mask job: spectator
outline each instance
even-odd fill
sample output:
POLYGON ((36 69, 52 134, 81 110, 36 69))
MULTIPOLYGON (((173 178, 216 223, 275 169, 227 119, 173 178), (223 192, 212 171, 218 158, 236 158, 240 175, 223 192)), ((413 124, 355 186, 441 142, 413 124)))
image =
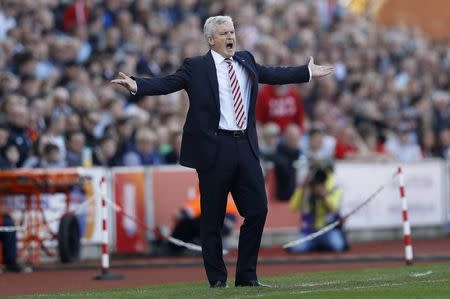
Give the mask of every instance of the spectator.
POLYGON ((50 143, 48 143, 44 145, 42 158, 40 159, 39 164, 35 167, 42 168, 62 168, 66 167, 66 163, 63 157, 60 149, 58 145, 48 142, 50 143))
POLYGON ((0 154, 0 169, 13 169, 18 168, 19 158, 20 160, 20 154, 18 149, 16 145, 14 144, 7 144, 2 150, 0 154))
POLYGON ((165 163, 170 164, 177 164, 179 163, 181 147, 182 135, 182 131, 178 130, 177 130, 170 132, 170 140, 171 150, 164 156, 165 163))
POLYGON ((156 138, 158 146, 158 150, 161 155, 164 156, 168 154, 172 149, 172 147, 170 141, 170 133, 169 128, 163 125, 159 125, 156 130, 156 138))
POLYGON ((0 12, 0 41, 4 40, 7 35, 8 31, 15 27, 16 25, 16 21, 15 17, 18 11, 15 7, 16 3, 13 2, 15 1, 5 1, 4 5, 5 5, 0 12))
POLYGON ((50 143, 50 138, 46 135, 41 135, 35 143, 31 152, 31 153, 24 162, 22 166, 22 168, 35 168, 39 167, 41 159, 43 159, 44 153, 44 148, 46 144, 50 143))
POLYGON ((325 133, 325 127, 320 123, 314 123, 311 127, 307 135, 303 136, 300 142, 300 148, 302 152, 309 160, 318 161, 330 161, 334 160, 336 142, 335 138, 325 133))
POLYGON ((363 157, 368 157, 368 150, 367 146, 356 131, 353 126, 345 126, 339 130, 338 136, 335 149, 335 158, 340 160, 347 159, 357 159, 363 157))
POLYGON ((116 140, 110 136, 105 136, 98 141, 98 146, 94 148, 93 157, 93 165, 95 166, 110 167, 115 166, 119 166, 119 162, 117 160, 117 149, 118 145, 116 140))
POLYGON ((432 94, 433 104, 434 122, 434 126, 437 130, 438 129, 448 126, 450 123, 450 96, 446 93, 442 91, 437 91, 432 94))
POLYGON ((57 87, 53 92, 51 96, 52 106, 54 107, 53 112, 53 114, 60 114, 65 116, 69 115, 72 111, 72 109, 70 106, 69 102, 70 96, 69 92, 66 88, 62 87, 57 87))
MULTIPOLYGON (((335 184, 332 170, 328 167, 316 164, 312 166, 309 174, 304 186, 296 190, 290 201, 290 205, 292 209, 301 213, 301 220, 300 237, 305 237, 340 219, 339 211, 342 192, 335 184)), ((341 252, 345 250, 348 246, 342 227, 339 226, 317 237, 286 249, 290 253, 301 253, 321 250, 328 251, 341 252)))
POLYGON ((442 128, 439 132, 439 148, 438 152, 440 157, 446 160, 450 160, 450 128, 442 128))
POLYGON ((5 99, 5 109, 6 119, 8 123, 10 138, 11 142, 16 145, 19 151, 19 165, 20 167, 29 155, 32 146, 32 142, 29 137, 27 130, 29 113, 25 98, 17 96, 10 96, 5 99))
POLYGON ((422 155, 424 158, 428 158, 437 157, 439 156, 438 146, 435 133, 431 128, 426 128, 421 131, 420 138, 420 144, 422 155))
MULTIPOLYGON (((4 1, 0 10, 0 101, 2 117, 11 128, 10 140, 19 150, 19 167, 34 154, 33 149, 55 115, 64 115, 66 125, 58 134, 66 140, 66 132, 82 130, 85 135, 87 147, 94 149, 105 134, 115 133, 118 139, 117 161, 132 149, 133 135, 136 129, 150 125, 155 132, 160 131, 159 127, 170 127, 169 120, 176 113, 180 126, 187 113, 186 96, 179 94, 162 97, 156 101, 150 97, 143 98, 136 104, 128 103, 129 95, 107 83, 119 70, 153 76, 169 73, 186 58, 203 53, 201 25, 209 14, 229 13, 239 23, 237 37, 244 48, 252 51, 257 60, 270 65, 297 65, 303 63, 310 54, 317 53, 317 61, 331 61, 335 67, 334 78, 319 80, 302 86, 276 87, 263 87, 259 96, 257 117, 260 122, 279 121, 282 133, 288 124, 294 122, 302 128, 303 135, 301 145, 302 152, 327 159, 334 158, 336 138, 340 139, 340 128, 349 127, 362 133, 361 123, 371 125, 370 136, 360 135, 368 149, 366 154, 357 153, 360 159, 399 159, 398 155, 390 157, 385 140, 392 142, 390 130, 394 130, 399 121, 409 118, 412 141, 419 136, 421 146, 432 134, 425 128, 431 128, 439 144, 439 133, 449 126, 450 104, 448 89, 450 85, 450 57, 449 44, 444 41, 434 41, 410 27, 392 26, 380 26, 368 17, 354 15, 337 1, 248 1, 241 5, 238 1, 217 2, 192 0, 168 1, 97 1, 87 0, 65 1, 4 1), (324 124, 320 134, 315 134, 311 145, 318 147, 310 151, 310 133, 317 122, 324 124), (293 114, 296 109, 302 110, 302 104, 305 109, 304 116, 293 114), (267 106, 273 100, 280 101, 279 105, 267 106), (171 103, 167 108, 157 103, 171 103), (131 116, 131 120, 125 122, 122 118, 131 116)), ((425 156, 441 157, 441 150, 422 149, 425 156)), ((167 144, 162 150, 170 150, 167 144)))
POLYGON ((64 12, 63 18, 63 22, 64 30, 70 33, 77 25, 82 24, 87 24, 88 20, 89 10, 87 3, 89 1, 81 0, 76 0, 66 8, 64 12))
POLYGON ((277 148, 280 140, 280 128, 275 122, 270 122, 263 125, 261 131, 259 143, 260 155, 263 160, 270 160, 270 156, 276 153, 277 148))
POLYGON ((41 89, 41 80, 38 78, 33 74, 26 74, 22 76, 20 90, 23 95, 28 99, 32 99, 36 98, 40 95, 41 89))
POLYGON ((0 95, 4 96, 15 93, 18 90, 20 82, 19 78, 14 74, 10 72, 1 72, 0 85, 0 95))
POLYGON ((117 156, 120 161, 126 153, 133 150, 134 146, 133 139, 133 135, 135 131, 134 119, 127 116, 123 116, 118 118, 116 122, 114 127, 116 131, 118 141, 118 145, 117 156))
POLYGON ((35 143, 40 135, 44 133, 47 128, 47 124, 46 119, 48 115, 47 107, 49 106, 48 102, 42 98, 35 98, 31 103, 29 109, 30 117, 28 127, 28 136, 31 142, 35 143))
POLYGON ((71 131, 81 130, 81 125, 80 116, 77 114, 73 112, 72 112, 65 117, 66 122, 65 127, 66 127, 66 131, 70 132, 71 131))
POLYGON ((410 129, 406 123, 400 123, 396 128, 394 133, 389 136, 386 142, 386 151, 396 159, 396 160, 405 162, 418 161, 422 160, 423 158, 422 152, 419 145, 413 141, 410 129))
POLYGON ((135 139, 134 150, 130 151, 124 155, 123 161, 124 166, 130 166, 153 165, 158 165, 163 164, 163 156, 161 155, 157 146, 157 138, 155 132, 147 128, 140 128, 136 133, 135 139))
POLYGON ((288 200, 294 191, 297 179, 297 168, 301 152, 299 147, 301 134, 300 129, 296 124, 289 124, 286 128, 280 142, 279 133, 279 128, 277 124, 270 122, 262 127, 260 151, 263 169, 273 165, 276 182, 276 195, 279 200, 288 200))
POLYGON ((65 160, 66 152, 66 144, 64 136, 65 128, 65 120, 63 115, 59 115, 55 114, 50 118, 47 129, 45 133, 45 135, 49 138, 49 142, 58 146, 60 154, 63 160, 64 158, 65 160))
POLYGON ((290 124, 286 127, 282 142, 278 146, 275 154, 271 159, 274 163, 276 182, 276 192, 278 200, 289 200, 295 188, 297 179, 296 174, 297 172, 296 165, 300 157, 300 149, 299 147, 301 134, 300 129, 296 124, 290 124))
POLYGON ((86 145, 92 149, 96 147, 99 142, 99 138, 97 134, 96 128, 100 120, 100 116, 98 112, 93 111, 85 114, 81 115, 81 125, 84 136, 85 134, 86 141, 86 145))
POLYGON ((100 101, 104 101, 103 105, 103 111, 100 118, 98 131, 105 133, 104 132, 104 128, 110 125, 123 118, 126 118, 124 109, 124 105, 123 101, 116 97, 113 91, 111 91, 111 94, 107 95, 106 99, 99 98, 100 101))
POLYGON ((275 122, 280 128, 282 133, 288 125, 292 123, 297 124, 303 132, 304 128, 304 110, 302 101, 298 92, 293 85, 266 85, 261 90, 259 94, 258 99, 256 118, 260 123, 265 124, 269 122, 275 122))
POLYGON ((365 153, 361 154, 361 159, 374 160, 388 160, 393 158, 390 155, 386 153, 383 142, 381 137, 377 135, 377 131, 375 127, 367 123, 359 125, 359 134, 362 140, 361 141, 365 146, 365 153))
POLYGON ((83 151, 85 148, 85 137, 81 131, 72 131, 67 134, 67 144, 66 163, 68 167, 77 167, 84 166, 83 159, 83 151))

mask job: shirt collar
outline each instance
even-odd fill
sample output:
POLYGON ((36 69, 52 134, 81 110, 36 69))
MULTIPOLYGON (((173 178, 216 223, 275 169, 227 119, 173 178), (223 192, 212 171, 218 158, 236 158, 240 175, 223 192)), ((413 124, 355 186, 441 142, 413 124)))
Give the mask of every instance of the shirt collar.
MULTIPOLYGON (((222 55, 211 49, 211 53, 216 66, 223 62, 224 62, 225 59, 222 55)), ((229 58, 232 60, 233 60, 233 57, 229 58)))

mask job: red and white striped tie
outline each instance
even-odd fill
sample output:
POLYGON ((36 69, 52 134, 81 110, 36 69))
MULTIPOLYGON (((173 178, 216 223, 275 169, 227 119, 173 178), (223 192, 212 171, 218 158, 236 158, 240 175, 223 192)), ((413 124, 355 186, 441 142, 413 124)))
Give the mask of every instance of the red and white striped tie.
POLYGON ((246 122, 246 119, 244 107, 243 100, 236 74, 233 67, 231 58, 226 58, 225 61, 228 65, 228 72, 233 99, 233 103, 235 114, 237 124, 240 129, 243 129, 246 122))

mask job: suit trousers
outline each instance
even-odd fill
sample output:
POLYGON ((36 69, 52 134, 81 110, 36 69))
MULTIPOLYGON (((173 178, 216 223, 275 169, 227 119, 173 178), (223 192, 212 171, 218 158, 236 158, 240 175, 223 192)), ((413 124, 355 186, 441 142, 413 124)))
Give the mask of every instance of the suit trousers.
POLYGON ((206 170, 197 170, 199 179, 201 198, 201 221, 200 228, 203 259, 208 281, 212 284, 219 280, 227 281, 227 270, 223 259, 221 231, 223 226, 228 193, 231 192, 240 215, 245 219, 240 229, 238 256, 235 278, 239 282, 245 282, 257 279, 256 270, 258 254, 263 230, 268 209, 263 175, 259 160, 253 153, 247 135, 238 137, 218 134, 219 147, 217 157, 212 167, 206 170))

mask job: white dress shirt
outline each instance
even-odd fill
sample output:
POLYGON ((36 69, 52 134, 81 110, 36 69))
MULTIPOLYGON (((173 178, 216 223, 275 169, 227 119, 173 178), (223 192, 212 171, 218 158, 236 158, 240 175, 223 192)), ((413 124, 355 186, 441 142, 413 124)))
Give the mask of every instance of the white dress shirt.
MULTIPOLYGON (((247 128, 247 121, 242 129, 238 127, 233 106, 233 99, 228 72, 228 65, 225 61, 225 58, 221 55, 213 50, 210 51, 214 60, 217 74, 219 91, 220 111, 219 129, 230 130, 241 130, 247 128)), ((236 74, 242 97, 246 119, 248 120, 248 114, 251 92, 251 81, 245 67, 240 64, 231 57, 233 67, 236 74)))

